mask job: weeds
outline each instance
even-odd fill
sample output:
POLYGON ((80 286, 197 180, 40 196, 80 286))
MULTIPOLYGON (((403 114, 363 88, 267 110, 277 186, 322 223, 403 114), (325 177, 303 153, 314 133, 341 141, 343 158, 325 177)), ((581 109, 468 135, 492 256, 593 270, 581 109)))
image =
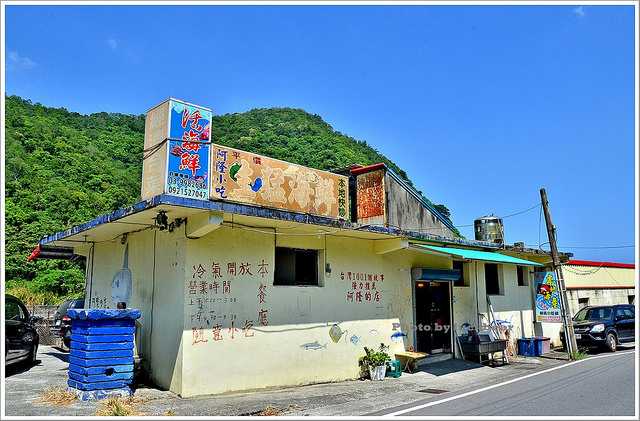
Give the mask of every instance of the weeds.
POLYGON ((77 399, 76 395, 72 392, 66 390, 59 387, 49 387, 44 389, 40 397, 33 402, 36 403, 47 403, 56 406, 61 406, 68 407, 77 399))
POLYGON ((146 415, 146 413, 140 412, 134 409, 134 407, 141 405, 149 401, 151 398, 139 398, 131 397, 121 398, 117 396, 112 396, 100 403, 100 408, 93 414, 96 416, 139 416, 146 415))
POLYGON ((274 406, 267 406, 264 410, 242 415, 257 416, 277 416, 281 415, 286 412, 295 411, 299 411, 303 409, 294 405, 290 405, 284 409, 279 409, 274 406))
POLYGON ((7 286, 4 293, 12 295, 18 298, 27 305, 60 305, 64 298, 61 299, 58 295, 52 292, 44 291, 39 291, 33 290, 23 285, 19 286, 7 286))
POLYGON ((587 351, 586 347, 581 349, 575 350, 570 354, 570 360, 579 360, 587 358, 587 351))

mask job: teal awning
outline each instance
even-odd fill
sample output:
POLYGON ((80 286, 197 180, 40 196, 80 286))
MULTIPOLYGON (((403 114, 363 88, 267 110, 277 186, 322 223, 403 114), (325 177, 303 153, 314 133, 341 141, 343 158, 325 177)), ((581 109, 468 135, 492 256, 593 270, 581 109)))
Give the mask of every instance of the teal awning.
POLYGON ((501 254, 492 252, 446 247, 430 246, 412 243, 410 248, 420 251, 434 252, 434 254, 447 255, 460 258, 473 260, 494 262, 503 263, 507 263, 519 265, 524 265, 543 266, 539 263, 538 263, 501 254))
POLYGON ((422 268, 413 269, 412 270, 412 275, 414 280, 432 280, 457 281, 461 276, 460 270, 456 269, 444 269, 422 268))

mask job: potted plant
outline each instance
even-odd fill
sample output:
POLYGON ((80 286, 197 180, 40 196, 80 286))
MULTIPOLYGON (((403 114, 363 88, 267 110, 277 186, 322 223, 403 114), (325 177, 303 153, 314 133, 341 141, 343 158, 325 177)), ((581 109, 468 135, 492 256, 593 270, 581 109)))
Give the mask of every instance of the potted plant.
POLYGON ((375 351, 367 347, 364 347, 365 355, 359 358, 359 365, 362 370, 368 370, 371 380, 383 380, 386 373, 386 363, 391 360, 390 356, 386 352, 387 347, 382 343, 380 343, 379 351, 375 351))

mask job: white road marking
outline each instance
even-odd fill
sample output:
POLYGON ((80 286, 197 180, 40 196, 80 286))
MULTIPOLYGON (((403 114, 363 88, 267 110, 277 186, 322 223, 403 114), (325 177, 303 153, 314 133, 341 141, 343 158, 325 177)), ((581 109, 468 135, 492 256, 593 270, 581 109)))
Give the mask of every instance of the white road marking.
POLYGON ((386 417, 396 416, 422 409, 469 396, 523 380, 536 376, 541 375, 563 368, 582 362, 588 361, 600 358, 604 358, 633 353, 636 351, 631 349, 630 351, 599 355, 557 366, 538 372, 532 373, 527 375, 489 386, 480 389, 474 390, 458 395, 416 406, 404 409, 399 411, 384 415, 386 417))

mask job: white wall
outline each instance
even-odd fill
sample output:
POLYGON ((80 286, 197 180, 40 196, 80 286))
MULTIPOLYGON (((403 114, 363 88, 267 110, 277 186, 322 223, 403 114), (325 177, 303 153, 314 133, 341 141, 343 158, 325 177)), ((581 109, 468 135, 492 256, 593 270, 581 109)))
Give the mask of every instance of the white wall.
MULTIPOLYGON (((284 386, 351 379, 359 376, 358 358, 364 354, 363 347, 377 348, 381 342, 388 346, 390 354, 408 349, 414 342, 411 267, 451 269, 452 260, 406 249, 376 255, 375 240, 356 239, 337 235, 275 235, 267 227, 260 232, 223 226, 198 239, 186 239, 183 231, 144 231, 129 235, 124 245, 119 241, 96 244, 92 278, 88 284, 95 307, 116 307, 110 297, 110 281, 121 267, 125 248, 129 243, 129 268, 132 274, 132 297, 128 307, 141 309, 138 350, 154 383, 184 396, 190 396, 277 386, 284 386), (319 249, 320 286, 274 286, 275 245, 281 247, 319 249), (406 336, 395 342, 391 337, 398 323, 406 336), (324 273, 326 262, 330 264, 332 273, 324 273), (338 334, 335 343, 330 334, 331 330, 338 334)), ((531 335, 532 287, 517 287, 514 265, 503 265, 505 296, 492 297, 497 318, 514 322, 516 335, 531 335)), ((476 302, 475 263, 468 265, 470 287, 454 287, 454 328, 464 323, 477 324, 477 311, 486 312, 483 263, 479 261, 477 291, 482 300, 476 302)))

